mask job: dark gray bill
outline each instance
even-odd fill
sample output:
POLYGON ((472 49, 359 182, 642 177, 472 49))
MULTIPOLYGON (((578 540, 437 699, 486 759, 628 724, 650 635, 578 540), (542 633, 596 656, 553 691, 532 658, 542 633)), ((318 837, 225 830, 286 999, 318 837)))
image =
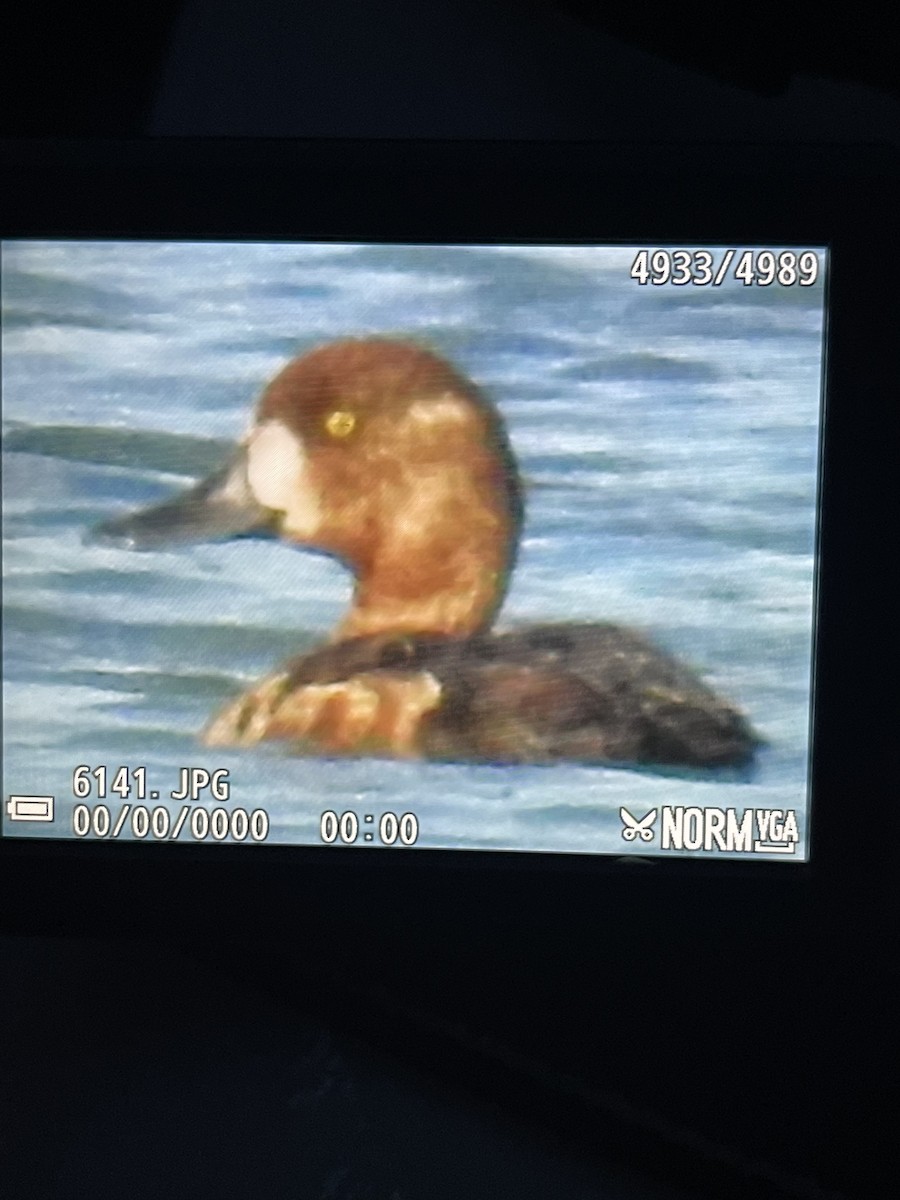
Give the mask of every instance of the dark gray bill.
POLYGON ((244 536, 274 534, 279 515, 258 503, 249 486, 246 469, 246 450, 242 447, 230 463, 187 491, 159 504, 102 523, 91 531, 88 540, 134 550, 151 550, 183 542, 221 540, 244 536))

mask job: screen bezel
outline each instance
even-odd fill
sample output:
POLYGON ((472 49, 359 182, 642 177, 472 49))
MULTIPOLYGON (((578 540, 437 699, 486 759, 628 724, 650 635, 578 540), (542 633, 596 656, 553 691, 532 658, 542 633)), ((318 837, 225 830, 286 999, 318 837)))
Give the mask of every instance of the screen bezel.
POLYGON ((847 561, 855 535, 838 513, 837 497, 860 491, 852 451, 852 385, 864 366, 886 378, 887 363, 866 332, 876 325, 877 296, 859 287, 867 225, 889 206, 888 191, 877 184, 891 172, 877 150, 852 161, 812 148, 806 151, 739 147, 632 147, 584 144, 174 141, 6 143, 4 237, 454 243, 500 242, 695 245, 824 245, 830 255, 826 321, 826 403, 821 460, 817 547, 808 862, 793 863, 678 856, 636 860, 628 856, 419 849, 412 853, 375 847, 137 845, 39 839, 0 839, 0 860, 5 875, 35 864, 89 864, 102 874, 140 863, 143 871, 190 877, 241 863, 240 874, 338 871, 344 878, 389 871, 455 877, 459 871, 534 875, 607 874, 679 879, 789 879, 796 885, 853 857, 841 828, 837 775, 842 720, 834 704, 849 650, 843 611, 848 600, 847 561))

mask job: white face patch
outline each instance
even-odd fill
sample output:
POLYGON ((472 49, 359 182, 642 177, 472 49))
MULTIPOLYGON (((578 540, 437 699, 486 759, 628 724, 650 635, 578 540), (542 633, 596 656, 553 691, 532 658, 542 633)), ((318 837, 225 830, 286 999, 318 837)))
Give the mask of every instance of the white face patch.
POLYGON ((247 439, 247 478, 249 486, 257 501, 265 507, 284 513, 283 531, 302 537, 311 537, 318 531, 321 521, 321 507, 320 498, 310 479, 308 459, 301 439, 278 420, 266 422, 252 430, 247 439))

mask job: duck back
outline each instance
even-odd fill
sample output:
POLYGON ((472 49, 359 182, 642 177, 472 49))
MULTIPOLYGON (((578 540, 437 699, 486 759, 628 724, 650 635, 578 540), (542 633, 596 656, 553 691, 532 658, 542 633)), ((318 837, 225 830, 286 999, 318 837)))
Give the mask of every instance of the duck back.
POLYGON ((579 761, 697 768, 747 765, 760 743, 742 713, 715 693, 690 669, 638 632, 612 623, 539 625, 503 633, 487 633, 464 639, 424 634, 394 634, 356 638, 330 645, 290 661, 281 677, 285 697, 306 688, 345 683, 363 677, 376 689, 395 680, 427 676, 437 684, 437 701, 421 714, 414 740, 416 753, 430 759, 509 763, 579 761))

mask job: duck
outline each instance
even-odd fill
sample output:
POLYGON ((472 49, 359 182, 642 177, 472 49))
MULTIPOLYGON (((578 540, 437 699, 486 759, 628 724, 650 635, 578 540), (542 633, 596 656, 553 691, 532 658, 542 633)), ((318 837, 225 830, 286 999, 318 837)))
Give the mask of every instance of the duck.
POLYGON ((502 630, 494 628, 515 566, 524 520, 523 484, 503 418, 495 402, 457 367, 425 345, 393 337, 359 337, 329 342, 290 361, 262 390, 248 431, 224 467, 176 497, 101 524, 93 538, 126 549, 156 549, 190 541, 263 536, 338 559, 354 576, 351 605, 327 641, 281 665, 215 712, 199 737, 206 746, 238 748, 276 741, 293 753, 503 764, 575 762, 630 767, 707 769, 748 765, 761 743, 743 712, 714 692, 697 673, 637 630, 606 622, 558 622, 502 630))

